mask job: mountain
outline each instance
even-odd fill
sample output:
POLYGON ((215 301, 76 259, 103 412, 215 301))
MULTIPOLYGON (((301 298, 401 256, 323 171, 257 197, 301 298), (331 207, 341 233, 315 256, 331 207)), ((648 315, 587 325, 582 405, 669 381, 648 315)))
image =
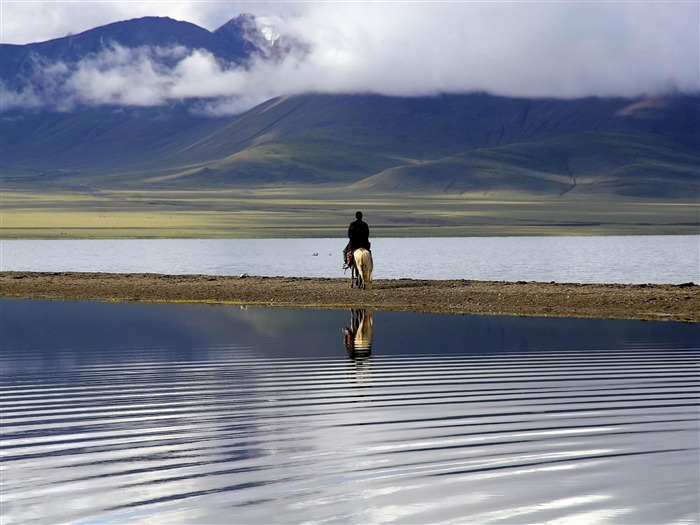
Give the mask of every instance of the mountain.
POLYGON ((242 14, 226 22, 213 33, 229 43, 236 49, 240 48, 247 57, 260 57, 264 59, 280 60, 288 54, 295 51, 303 53, 309 50, 306 45, 294 38, 278 33, 273 26, 265 24, 251 14, 242 14))
POLYGON ((227 40, 196 25, 163 17, 147 17, 138 19, 117 22, 86 31, 82 33, 44 42, 22 45, 0 44, 2 59, 0 63, 0 77, 7 86, 18 86, 42 73, 42 65, 60 63, 71 65, 111 47, 137 48, 142 47, 167 48, 181 46, 191 49, 204 49, 225 60, 236 63, 244 62, 250 55, 244 48, 246 43, 227 40))
POLYGON ((510 98, 478 93, 406 98, 364 94, 308 94, 273 98, 238 115, 212 116, 204 109, 221 93, 214 90, 206 99, 171 90, 175 78, 201 84, 200 67, 214 68, 221 83, 230 82, 229 72, 244 71, 261 61, 272 69, 288 55, 302 60, 309 48, 251 15, 239 15, 212 32, 189 23, 155 16, 119 22, 51 41, 20 46, 0 44, 0 181, 4 187, 43 190, 54 187, 145 188, 184 189, 208 187, 256 187, 270 185, 338 184, 356 191, 502 192, 547 195, 629 195, 648 198, 697 198, 700 178, 700 96, 689 95, 649 98, 590 98, 573 100, 510 98), (143 77, 153 78, 151 83, 139 83, 143 77))
MULTIPOLYGON (((73 35, 44 42, 22 45, 0 44, 0 101, 2 109, 36 107, 64 110, 83 105, 120 105, 108 97, 93 93, 78 98, 74 95, 82 85, 99 74, 112 72, 114 76, 124 77, 131 73, 136 78, 150 75, 167 77, 166 82, 178 75, 177 66, 194 52, 204 53, 211 58, 222 71, 229 71, 248 67, 254 59, 277 61, 293 51, 304 51, 303 43, 276 33, 272 27, 261 22, 251 15, 242 14, 212 32, 193 24, 164 17, 147 17, 113 23, 73 35)), ((124 89, 135 88, 127 82, 124 89)), ((133 105, 152 105, 140 102, 133 105)))
POLYGON ((0 153, 4 187, 36 187, 88 185, 100 187, 153 188, 249 187, 286 184, 343 184, 362 191, 516 192, 526 194, 608 194, 672 198, 697 197, 700 178, 700 138, 699 96, 679 96, 660 99, 618 99, 594 98, 575 100, 502 98, 484 94, 450 95, 425 98, 404 98, 373 95, 306 95, 276 98, 234 117, 210 118, 191 112, 192 105, 180 104, 156 108, 89 108, 66 113, 18 111, 3 112, 0 153))
POLYGON ((198 48, 205 49, 221 57, 234 62, 247 58, 247 54, 243 49, 243 44, 233 45, 214 34, 193 24, 164 17, 146 17, 143 18, 117 22, 86 31, 82 33, 44 42, 22 45, 14 45, 2 44, 0 48, 4 57, 1 70, 3 80, 26 69, 28 65, 25 61, 36 57, 53 62, 76 62, 91 54, 97 53, 110 45, 118 45, 129 48, 145 46, 168 47, 179 45, 189 48, 198 48))

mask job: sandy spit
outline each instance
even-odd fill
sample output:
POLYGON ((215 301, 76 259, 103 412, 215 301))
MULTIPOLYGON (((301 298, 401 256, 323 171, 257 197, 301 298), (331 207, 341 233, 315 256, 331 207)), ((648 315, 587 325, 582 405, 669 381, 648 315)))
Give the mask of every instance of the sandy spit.
POLYGON ((276 306, 337 308, 366 307, 382 310, 467 314, 635 319, 700 322, 700 286, 690 283, 671 285, 571 284, 531 282, 502 282, 459 280, 375 280, 372 290, 351 289, 347 278, 314 278, 235 276, 83 273, 71 272, 45 273, 31 272, 0 272, 0 298, 68 300, 171 302, 195 302, 276 306))

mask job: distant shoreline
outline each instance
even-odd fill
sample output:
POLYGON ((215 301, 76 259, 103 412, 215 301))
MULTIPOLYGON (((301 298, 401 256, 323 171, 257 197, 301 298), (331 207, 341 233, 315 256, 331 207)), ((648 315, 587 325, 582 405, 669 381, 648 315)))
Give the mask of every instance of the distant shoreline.
POLYGON ((356 210, 362 210, 375 238, 551 236, 698 235, 698 206, 692 194, 682 199, 667 200, 614 196, 561 196, 556 198, 514 193, 450 193, 423 190, 414 192, 362 191, 341 184, 262 187, 253 191, 239 188, 151 190, 141 189, 101 189, 98 194, 61 187, 47 190, 43 187, 5 185, 2 189, 3 206, 0 210, 2 240, 91 239, 272 239, 291 236, 301 238, 338 238, 340 245, 356 210))
POLYGON ((364 307, 382 310, 469 314, 659 320, 700 322, 700 286, 692 283, 673 285, 576 284, 556 283, 449 280, 382 279, 374 281, 373 290, 350 289, 348 278, 244 277, 193 275, 127 274, 64 272, 14 272, 0 272, 0 298, 63 300, 168 302, 193 302, 287 307, 346 308, 364 307))

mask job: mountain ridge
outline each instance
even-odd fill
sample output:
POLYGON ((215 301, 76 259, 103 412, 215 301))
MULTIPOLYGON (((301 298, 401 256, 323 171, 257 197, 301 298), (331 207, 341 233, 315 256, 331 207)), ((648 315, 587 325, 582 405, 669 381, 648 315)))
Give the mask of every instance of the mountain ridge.
MULTIPOLYGON (((270 28, 251 15, 244 14, 234 18, 213 32, 191 23, 166 17, 145 17, 115 22, 64 37, 24 45, 0 44, 0 110, 37 108, 63 111, 98 106, 152 106, 171 102, 167 96, 122 100, 114 94, 104 93, 99 81, 112 82, 119 77, 130 77, 123 86, 124 91, 143 89, 164 89, 182 79, 184 73, 197 74, 187 65, 193 61, 215 69, 222 75, 247 70, 255 61, 276 62, 295 51, 306 52, 304 44, 286 36, 270 33, 270 28), (144 78, 145 86, 137 85, 144 78)), ((181 101, 197 98, 184 91, 171 96, 181 101)), ((198 82, 192 77, 189 82, 198 82)))
POLYGON ((700 95, 631 98, 535 99, 494 96, 486 93, 443 94, 427 97, 396 97, 374 94, 333 94, 311 93, 275 97, 237 115, 213 116, 206 111, 211 98, 183 97, 149 104, 148 96, 128 103, 119 98, 71 100, 67 87, 86 60, 99 70, 101 53, 118 46, 141 51, 121 57, 120 67, 126 68, 134 60, 146 68, 169 68, 194 50, 204 50, 230 68, 246 68, 252 60, 276 61, 294 51, 304 52, 304 44, 276 33, 249 15, 239 15, 212 32, 190 23, 162 17, 147 17, 114 23, 63 38, 21 46, 1 44, 0 76, 3 96, 0 133, 0 181, 7 187, 41 188, 82 186, 146 188, 257 187, 275 185, 345 185, 355 191, 511 192, 554 196, 589 193, 674 198, 697 196, 700 177, 700 95))
POLYGON ((144 17, 124 21, 120 21, 84 31, 80 33, 47 41, 22 45, 0 44, 0 49, 4 57, 1 63, 0 76, 7 85, 14 86, 18 83, 12 78, 20 75, 29 76, 36 73, 37 68, 44 63, 62 62, 73 63, 113 45, 134 48, 146 46, 160 47, 183 46, 194 49, 205 49, 222 58, 235 62, 239 62, 248 57, 242 48, 237 49, 218 36, 194 24, 165 17, 144 17))
POLYGON ((573 191, 603 191, 624 194, 674 196, 697 191, 699 147, 696 133, 700 128, 698 118, 687 115, 698 103, 698 97, 676 97, 653 109, 629 110, 641 101, 624 99, 545 100, 513 99, 480 94, 414 98, 385 97, 376 95, 308 95, 275 98, 242 114, 223 118, 197 116, 188 105, 143 109, 92 109, 68 113, 3 113, 1 157, 4 184, 24 185, 73 183, 87 179, 98 185, 186 187, 340 183, 366 190, 409 188, 457 192, 511 190, 559 195, 573 191))

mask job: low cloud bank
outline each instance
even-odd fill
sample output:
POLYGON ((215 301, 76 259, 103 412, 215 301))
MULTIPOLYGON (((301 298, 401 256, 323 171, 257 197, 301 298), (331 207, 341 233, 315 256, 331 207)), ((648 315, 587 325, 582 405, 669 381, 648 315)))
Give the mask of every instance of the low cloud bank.
POLYGON ((0 85, 0 105, 2 109, 47 107, 67 112, 81 106, 111 105, 144 107, 163 105, 172 101, 195 98, 214 99, 243 96, 246 90, 246 78, 251 72, 223 64, 208 52, 201 50, 189 50, 180 46, 169 48, 155 48, 151 47, 127 48, 116 45, 110 45, 102 51, 73 64, 60 63, 46 64, 39 61, 33 64, 32 74, 21 79, 20 88, 10 89, 5 85, 0 85))

